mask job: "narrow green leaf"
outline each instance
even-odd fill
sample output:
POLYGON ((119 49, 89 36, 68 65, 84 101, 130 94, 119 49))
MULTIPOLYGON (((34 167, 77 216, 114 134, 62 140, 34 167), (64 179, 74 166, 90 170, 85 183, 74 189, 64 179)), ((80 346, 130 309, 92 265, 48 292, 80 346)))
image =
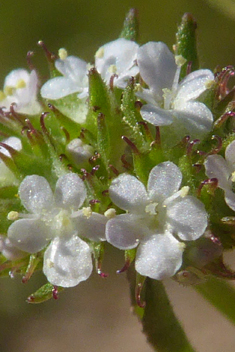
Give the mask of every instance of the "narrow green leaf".
POLYGON ((191 352, 195 351, 189 342, 178 320, 174 314, 173 310, 166 293, 163 284, 159 281, 147 278, 145 282, 145 298, 146 306, 144 310, 143 323, 143 330, 152 346, 159 352, 191 352))
POLYGON ((190 62, 191 66, 191 71, 197 70, 199 65, 198 62, 197 50, 196 33, 197 24, 192 15, 188 13, 185 13, 182 18, 182 20, 177 32, 176 37, 175 54, 183 56, 186 61, 186 63, 182 66, 181 71, 181 78, 186 77, 187 66, 190 62))
POLYGON ((213 277, 210 277, 205 283, 193 286, 194 289, 198 292, 223 314, 235 325, 235 290, 229 283, 224 280, 213 277))
POLYGON ((126 16, 123 26, 123 29, 120 35, 120 38, 124 38, 128 40, 136 41, 138 40, 139 30, 138 13, 136 9, 132 8, 133 9, 130 9, 126 16))

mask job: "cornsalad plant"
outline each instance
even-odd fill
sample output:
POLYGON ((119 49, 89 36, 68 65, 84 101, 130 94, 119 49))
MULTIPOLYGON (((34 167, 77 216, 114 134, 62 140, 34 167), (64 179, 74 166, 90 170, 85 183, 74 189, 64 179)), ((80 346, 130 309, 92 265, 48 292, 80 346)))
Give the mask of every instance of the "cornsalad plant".
POLYGON ((29 303, 39 303, 52 297, 57 298, 60 290, 75 286, 90 277, 94 266, 99 276, 104 277, 101 266, 107 242, 123 251, 124 265, 118 272, 126 271, 130 285, 131 301, 150 343, 156 351, 194 351, 175 316, 165 292, 162 280, 169 277, 183 285, 191 285, 235 324, 234 290, 226 281, 235 278, 235 273, 223 262, 223 253, 235 246, 235 149, 234 90, 230 79, 235 73, 234 67, 216 68, 214 72, 200 68, 196 47, 196 24, 191 14, 184 14, 176 35, 176 42, 172 51, 162 42, 149 42, 143 45, 138 44, 138 23, 135 9, 131 9, 127 15, 120 37, 98 49, 91 64, 69 54, 63 48, 54 56, 40 40, 39 45, 44 49, 49 66, 50 79, 44 83, 33 66, 30 51, 28 57, 30 70, 16 69, 6 77, 3 89, 0 93, 0 208, 0 250, 0 276, 21 274, 23 282, 27 282, 36 270, 42 270, 48 282, 27 298, 29 303))

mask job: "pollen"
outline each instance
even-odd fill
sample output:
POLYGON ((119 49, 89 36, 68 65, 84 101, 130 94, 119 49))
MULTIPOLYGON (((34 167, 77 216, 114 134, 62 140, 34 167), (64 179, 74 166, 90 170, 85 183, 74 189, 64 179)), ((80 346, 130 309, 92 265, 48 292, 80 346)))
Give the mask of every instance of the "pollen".
POLYGON ((4 88, 4 92, 6 96, 10 96, 14 94, 13 93, 15 89, 13 86, 7 86, 4 88))
POLYGON ((181 188, 180 192, 180 196, 183 198, 188 195, 190 187, 189 189, 189 186, 185 186, 181 188))
POLYGON ((116 65, 112 64, 113 65, 110 65, 108 69, 109 73, 114 74, 117 72, 117 68, 116 65))
POLYGON ((182 66, 186 63, 186 59, 181 55, 176 55, 175 57, 175 61, 176 65, 181 67, 182 66))
POLYGON ((88 219, 89 219, 92 214, 92 210, 91 207, 83 207, 82 210, 84 216, 88 219))
POLYGON ((116 210, 113 208, 108 209, 104 214, 106 218, 107 217, 109 219, 114 218, 116 215, 116 210))

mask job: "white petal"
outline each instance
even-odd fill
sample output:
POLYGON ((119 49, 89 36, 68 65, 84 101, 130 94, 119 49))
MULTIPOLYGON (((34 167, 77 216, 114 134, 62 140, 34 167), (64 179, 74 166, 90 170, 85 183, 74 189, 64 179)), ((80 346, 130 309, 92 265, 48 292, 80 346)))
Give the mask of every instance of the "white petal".
POLYGON ((229 190, 225 190, 225 200, 227 204, 231 209, 235 211, 235 193, 234 195, 233 191, 229 190))
POLYGON ((147 187, 151 200, 156 201, 162 201, 170 196, 174 193, 178 191, 182 181, 182 174, 179 168, 172 162, 168 161, 169 162, 164 162, 159 164, 152 169, 149 175, 148 185, 147 187))
POLYGON ((219 187, 225 190, 230 188, 229 178, 233 170, 231 170, 228 164, 225 160, 221 155, 211 155, 209 156, 208 156, 204 163, 205 169, 206 169, 206 173, 209 178, 217 178, 219 187))
POLYGON ((81 139, 77 138, 70 141, 70 143, 66 146, 66 150, 67 154, 70 158, 75 164, 75 165, 79 165, 83 163, 89 159, 92 155, 94 151, 94 149, 89 145, 83 143, 81 139))
POLYGON ((167 217, 166 222, 171 226, 172 232, 176 233, 181 239, 186 241, 195 240, 199 238, 204 232, 207 226, 207 214, 204 207, 204 204, 194 197, 192 196, 187 196, 183 197, 179 196, 179 197, 168 203, 166 199, 167 205, 167 217))
POLYGON ((27 254, 14 246, 11 241, 8 237, 3 237, 1 238, 0 239, 0 250, 5 258, 12 261, 15 260, 25 257, 27 254))
POLYGON ((177 92, 177 96, 175 100, 176 105, 178 100, 183 101, 181 100, 186 101, 193 100, 199 97, 200 93, 201 94, 207 89, 206 84, 207 83, 214 80, 214 76, 212 72, 209 70, 205 69, 201 69, 193 72, 188 75, 180 82, 179 87, 177 92))
POLYGON ((136 177, 126 174, 122 174, 113 180, 109 189, 109 193, 110 197, 114 204, 115 204, 122 209, 125 210, 138 213, 144 211, 146 205, 147 199, 147 194, 146 190, 144 186, 136 177))
POLYGON ((87 63, 83 60, 74 56, 69 56, 64 60, 56 60, 55 65, 58 71, 62 73, 65 77, 70 79, 70 80, 75 82, 79 85, 83 86, 85 80, 88 84, 87 74, 88 70, 87 69, 87 63))
MULTIPOLYGON (((16 150, 19 151, 22 149, 22 144, 20 139, 16 137, 10 137, 2 141, 4 143, 16 150)), ((5 148, 1 146, 0 147, 0 152, 9 157, 11 157, 10 153, 5 148)))
POLYGON ((51 208, 53 205, 53 195, 49 184, 45 178, 37 175, 32 175, 30 176, 26 176, 20 185, 19 190, 19 194, 21 201, 23 205, 29 212, 37 214, 41 213, 44 210, 51 208))
POLYGON ((79 86, 76 82, 71 81, 71 79, 63 77, 56 77, 52 79, 51 79, 44 84, 41 89, 41 95, 43 98, 50 99, 54 100, 62 98, 66 96, 77 92, 81 92, 83 88, 79 86))
POLYGON ((182 127, 186 129, 192 138, 200 138, 201 135, 211 132, 213 121, 213 116, 210 110, 206 106, 205 104, 198 102, 183 102, 182 100, 180 105, 178 100, 178 103, 174 105, 174 109, 172 112, 173 115, 177 117, 178 121, 175 123, 179 123, 182 127))
POLYGON ((58 180, 56 184, 55 195, 55 202, 58 207, 62 207, 65 208, 70 207, 76 210, 81 207, 86 197, 86 190, 84 182, 83 182, 77 174, 73 173, 69 173, 60 177, 58 180))
MULTIPOLYGON (((134 70, 129 71, 135 63, 134 62, 137 56, 138 44, 132 41, 121 38, 106 44, 98 50, 103 52, 103 55, 96 55, 95 61, 95 65, 98 71, 101 75, 104 80, 108 83, 111 75, 113 74, 109 72, 110 66, 114 65, 116 69, 116 73, 119 77, 126 76, 125 81, 129 75, 129 79, 130 77, 139 72, 138 68, 134 70)), ((118 85, 116 80, 116 83, 114 79, 114 84, 120 87, 124 84, 118 85)))
POLYGON ((92 241, 98 242, 101 241, 106 240, 105 235, 105 226, 107 222, 108 219, 103 215, 99 214, 95 212, 92 212, 91 216, 87 217, 84 214, 82 210, 81 210, 73 215, 72 216, 73 220, 77 225, 77 227, 78 235, 89 239, 92 241), (73 216, 76 215, 76 217, 73 216))
POLYGON ((142 238, 149 233, 147 226, 143 220, 141 223, 141 218, 132 214, 123 214, 109 220, 106 225, 106 237, 107 241, 117 248, 122 249, 130 249, 135 248, 138 244, 141 238, 142 238))
POLYGON ((163 93, 162 90, 163 88, 167 88, 171 89, 177 67, 175 63, 174 57, 165 44, 161 42, 149 42, 138 49, 137 58, 137 62, 140 70, 140 74, 149 87, 155 91, 161 98, 163 93))
POLYGON ((27 85, 30 76, 27 70, 23 69, 17 69, 12 71, 6 76, 4 83, 4 88, 6 88, 8 86, 15 87, 16 85, 19 80, 24 80, 27 85))
POLYGON ((92 270, 92 266, 91 253, 88 244, 83 241, 77 236, 73 236, 71 239, 67 240, 58 237, 54 239, 46 250, 44 256, 43 271, 47 278, 50 283, 57 286, 67 287, 71 287, 75 286, 82 281, 86 280, 91 274, 92 270))
POLYGON ((234 141, 230 143, 227 147, 225 151, 225 158, 227 161, 231 166, 234 171, 235 169, 235 139, 234 141))
POLYGON ((165 232, 165 234, 158 234, 146 237, 141 243, 137 250, 135 266, 137 271, 143 276, 147 276, 153 279, 160 280, 164 279, 164 278, 173 276, 180 267, 181 267, 182 263, 183 245, 174 238, 169 232, 165 232))
POLYGON ((156 126, 164 126, 172 124, 173 120, 172 112, 170 110, 166 110, 162 109, 161 108, 151 104, 147 104, 143 106, 140 111, 142 118, 146 121, 156 126))
POLYGON ((51 238, 50 233, 48 228, 42 221, 34 219, 21 219, 16 221, 9 227, 8 232, 8 236, 12 244, 21 250, 30 253, 35 253, 43 249, 46 245, 49 239, 51 238))

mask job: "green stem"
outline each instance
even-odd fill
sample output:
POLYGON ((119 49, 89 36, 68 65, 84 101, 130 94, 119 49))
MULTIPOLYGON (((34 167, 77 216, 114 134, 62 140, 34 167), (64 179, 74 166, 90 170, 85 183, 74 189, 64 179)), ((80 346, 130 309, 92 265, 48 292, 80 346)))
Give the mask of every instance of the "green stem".
POLYGON ((194 286, 194 289, 198 292, 205 298, 222 313, 235 325, 235 290, 230 284, 223 280, 214 277, 210 277, 207 282, 194 286))
POLYGON ((189 342, 179 322, 174 313, 162 283, 158 281, 147 278, 145 284, 145 298, 146 306, 144 310, 144 314, 142 319, 143 325, 143 330, 146 335, 149 342, 157 352, 195 352, 195 351, 189 342))

